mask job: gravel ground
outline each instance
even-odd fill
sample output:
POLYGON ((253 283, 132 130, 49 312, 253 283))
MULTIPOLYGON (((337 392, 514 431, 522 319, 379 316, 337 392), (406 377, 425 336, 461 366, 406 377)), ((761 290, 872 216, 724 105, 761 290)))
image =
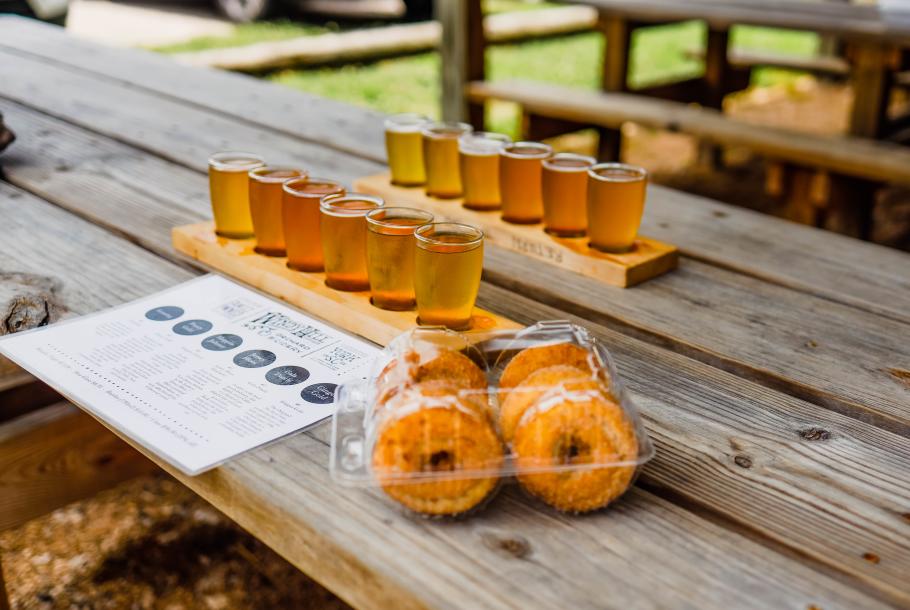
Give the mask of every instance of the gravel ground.
POLYGON ((13 610, 103 610, 263 609, 340 610, 349 606, 277 555, 182 485, 164 474, 133 480, 92 498, 69 506, 0 535, 0 553, 13 610))

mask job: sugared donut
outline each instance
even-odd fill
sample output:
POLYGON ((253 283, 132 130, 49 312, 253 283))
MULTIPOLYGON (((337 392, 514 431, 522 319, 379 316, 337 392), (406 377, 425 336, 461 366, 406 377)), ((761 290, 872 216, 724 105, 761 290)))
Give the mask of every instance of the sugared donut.
POLYGON ((476 507, 496 488, 503 459, 503 448, 489 417, 485 413, 485 405, 462 392, 459 387, 450 383, 436 381, 416 384, 400 392, 389 401, 388 414, 379 427, 372 453, 372 466, 375 477, 387 495, 412 510, 427 515, 457 515, 476 507), (460 473, 475 473, 473 478, 464 478, 460 473), (497 473, 477 476, 477 472, 497 473), (422 476, 428 477, 425 481, 416 481, 422 476))
POLYGON ((505 401, 510 389, 521 383, 531 374, 540 369, 557 365, 567 365, 590 373, 591 367, 589 362, 590 354, 587 349, 571 343, 560 343, 527 348, 516 354, 504 369, 499 380, 500 402, 505 401))
POLYGON ((417 383, 436 380, 447 381, 466 389, 483 390, 487 389, 487 379, 483 370, 469 357, 458 351, 442 348, 434 348, 430 354, 411 349, 398 358, 392 360, 383 370, 377 378, 377 405, 382 405, 402 390, 417 383))
POLYGON ((516 456, 519 481, 527 491, 559 510, 569 512, 588 512, 605 506, 624 492, 631 483, 635 472, 635 465, 533 473, 534 469, 563 466, 631 461, 637 457, 638 445, 633 427, 619 406, 600 392, 582 392, 570 399, 555 389, 542 403, 525 412, 514 434, 512 448, 516 456))
POLYGON ((558 365, 539 369, 528 376, 508 393, 500 406, 499 420, 500 430, 504 441, 508 443, 512 441, 515 428, 525 411, 555 386, 561 385, 568 390, 597 390, 600 386, 599 382, 593 378, 590 372, 568 365, 558 365))

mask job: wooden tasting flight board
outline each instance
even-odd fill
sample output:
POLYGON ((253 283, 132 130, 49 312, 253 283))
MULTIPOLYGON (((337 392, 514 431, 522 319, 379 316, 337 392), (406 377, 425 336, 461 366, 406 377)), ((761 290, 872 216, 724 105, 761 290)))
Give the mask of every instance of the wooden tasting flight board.
POLYGON ((461 199, 440 199, 427 196, 422 187, 404 187, 392 185, 387 173, 360 178, 353 184, 356 191, 380 196, 386 200, 386 206, 401 205, 417 207, 432 212, 437 218, 470 224, 483 230, 488 241, 500 247, 518 252, 585 276, 591 277, 614 286, 629 287, 675 269, 678 263, 678 250, 675 246, 643 236, 637 238, 635 248, 629 253, 609 254, 589 248, 587 238, 558 238, 545 233, 541 224, 527 225, 510 224, 502 220, 498 211, 477 211, 463 208, 461 199))
MULTIPOLYGON (((173 228, 172 241, 176 250, 217 271, 288 302, 339 327, 379 344, 384 345, 403 332, 417 326, 417 311, 389 311, 372 306, 369 292, 347 292, 335 290, 325 285, 325 275, 321 273, 308 273, 288 269, 284 257, 268 257, 254 252, 255 239, 226 239, 215 235, 213 223, 205 222, 173 228)), ((521 327, 518 323, 475 307, 471 330, 483 331, 521 327)))

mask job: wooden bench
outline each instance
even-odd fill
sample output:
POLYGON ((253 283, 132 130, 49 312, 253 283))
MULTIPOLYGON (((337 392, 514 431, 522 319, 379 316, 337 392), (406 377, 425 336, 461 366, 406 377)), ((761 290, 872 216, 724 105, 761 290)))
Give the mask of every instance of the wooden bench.
POLYGON ((525 114, 549 117, 557 120, 606 128, 617 132, 623 123, 632 122, 652 128, 686 133, 715 145, 744 147, 774 162, 783 163, 786 169, 785 214, 789 218, 816 225, 829 225, 833 222, 855 235, 862 235, 867 231, 869 202, 855 202, 859 190, 865 190, 864 196, 870 196, 875 185, 883 183, 910 185, 910 150, 893 144, 848 136, 829 136, 809 134, 749 123, 728 117, 718 110, 628 93, 579 90, 549 84, 515 81, 476 81, 469 84, 465 92, 470 102, 479 104, 492 99, 514 102, 521 105, 525 114), (836 183, 825 200, 812 201, 805 186, 819 170, 829 172, 836 183), (837 221, 825 218, 828 213, 837 221))

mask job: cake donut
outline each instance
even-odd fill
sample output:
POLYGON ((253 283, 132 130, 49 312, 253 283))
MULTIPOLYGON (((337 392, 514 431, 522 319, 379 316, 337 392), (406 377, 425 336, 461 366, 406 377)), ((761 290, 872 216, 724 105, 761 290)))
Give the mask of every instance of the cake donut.
POLYGON ((587 390, 597 390, 601 384, 594 378, 590 372, 570 365, 557 365, 540 369, 530 374, 519 384, 508 393, 500 405, 499 424, 503 440, 507 443, 511 442, 516 428, 523 414, 545 394, 560 385, 568 391, 587 390))
POLYGON ((551 467, 631 461, 638 457, 638 444, 633 426, 625 416, 621 407, 600 391, 587 391, 568 397, 558 391, 553 391, 538 404, 524 413, 514 433, 512 449, 516 457, 519 483, 529 492, 560 511, 582 513, 602 508, 622 494, 632 482, 637 467, 633 465, 534 473, 534 469, 551 467))
POLYGON ((431 355, 424 354, 414 349, 410 349, 400 356, 392 360, 381 372, 377 378, 377 394, 376 405, 380 407, 402 390, 418 383, 435 380, 446 381, 465 389, 476 390, 487 390, 487 378, 485 372, 470 358, 457 350, 442 348, 434 348, 431 355))
POLYGON ((483 502, 496 488, 503 459, 503 448, 483 402, 461 391, 460 386, 444 381, 430 381, 415 384, 391 397, 388 404, 389 412, 379 427, 371 456, 374 475, 386 494, 409 509, 427 515, 457 515, 468 511, 483 502), (487 476, 477 476, 478 471, 496 472, 487 476), (459 476, 459 472, 472 474, 473 478, 459 476), (416 481, 424 474, 427 480, 416 481))
POLYGON ((521 383, 531 374, 540 369, 558 365, 568 365, 591 374, 590 352, 583 347, 570 343, 553 344, 526 348, 513 357, 501 374, 499 381, 500 401, 504 401, 511 389, 521 383))

